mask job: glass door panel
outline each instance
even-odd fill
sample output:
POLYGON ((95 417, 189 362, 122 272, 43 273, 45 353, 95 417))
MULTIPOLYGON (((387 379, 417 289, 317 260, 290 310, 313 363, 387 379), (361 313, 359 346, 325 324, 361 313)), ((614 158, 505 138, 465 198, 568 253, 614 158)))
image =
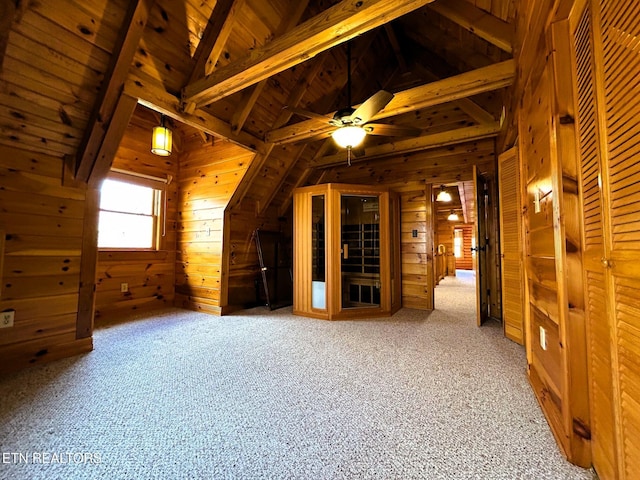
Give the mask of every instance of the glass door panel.
POLYGON ((316 195, 312 197, 311 207, 312 211, 312 276, 312 308, 321 309, 326 309, 326 253, 325 248, 326 244, 325 233, 325 195, 316 195))
POLYGON ((380 302, 380 208, 378 195, 363 195, 341 194, 341 305, 343 309, 370 307, 380 307, 380 302))

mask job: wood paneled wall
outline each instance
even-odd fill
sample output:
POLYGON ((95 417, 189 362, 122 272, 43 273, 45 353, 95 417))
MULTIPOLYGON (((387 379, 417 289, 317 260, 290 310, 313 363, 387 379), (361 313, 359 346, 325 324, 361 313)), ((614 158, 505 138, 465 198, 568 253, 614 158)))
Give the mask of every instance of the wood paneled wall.
POLYGON ((567 47, 567 29, 561 42, 550 2, 539 1, 521 6, 519 26, 520 57, 516 93, 519 103, 519 145, 522 158, 522 192, 525 228, 526 280, 528 287, 525 312, 527 319, 526 341, 530 381, 558 443, 571 462, 588 467, 591 461, 588 400, 584 394, 587 388, 585 344, 584 305, 581 271, 581 241, 576 174, 575 138, 571 89, 567 90, 571 61, 567 47))
POLYGON ((402 307, 427 310, 434 308, 434 238, 434 219, 431 194, 431 185, 418 185, 398 188, 401 200, 401 260, 402 282, 402 307))
POLYGON ((474 234, 474 224, 456 224, 453 230, 461 229, 463 241, 462 250, 462 257, 455 259, 455 268, 463 270, 473 270, 473 255, 471 250, 472 246, 472 241, 474 234))
POLYGON ((14 326, 0 331, 0 373, 21 368, 25 366, 92 350, 92 337, 77 335, 77 318, 79 298, 79 285, 83 232, 85 228, 85 209, 86 187, 62 186, 63 163, 61 158, 41 153, 33 153, 0 145, 0 230, 5 235, 0 304, 0 311, 15 311, 14 326))
POLYGON ((227 305, 227 281, 223 282, 223 275, 227 275, 228 263, 233 250, 230 234, 232 227, 231 222, 225 211, 231 197, 253 158, 254 154, 230 142, 216 140, 213 144, 203 145, 197 139, 184 145, 184 152, 180 159, 179 179, 176 275, 176 306, 221 315, 221 307, 227 305))
MULTIPOLYGON (((167 187, 165 234, 158 251, 115 251, 105 250, 99 252, 96 279, 96 323, 128 315, 134 312, 149 310, 173 305, 174 297, 176 233, 178 186, 176 180, 180 153, 175 149, 171 156, 163 157, 152 154, 150 150, 152 126, 159 124, 159 118, 142 107, 138 106, 137 111, 130 122, 114 159, 112 168, 131 173, 151 176, 160 179, 171 180, 167 187), (121 283, 128 283, 128 292, 121 292, 121 283)), ((180 146, 180 139, 176 137, 176 147, 180 146)))
POLYGON ((453 243, 454 245, 453 234, 454 224, 447 220, 437 220, 436 223, 434 252, 436 256, 436 283, 438 283, 445 277, 449 275, 455 275, 455 258, 453 255, 453 243), (439 250, 440 245, 444 246, 444 251, 439 250))

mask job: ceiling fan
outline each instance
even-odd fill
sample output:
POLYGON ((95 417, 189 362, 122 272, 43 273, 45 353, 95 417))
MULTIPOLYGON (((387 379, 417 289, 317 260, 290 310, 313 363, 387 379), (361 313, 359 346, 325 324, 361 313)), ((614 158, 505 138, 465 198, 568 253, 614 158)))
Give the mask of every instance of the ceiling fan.
POLYGON ((306 117, 325 120, 336 129, 331 132, 332 137, 338 146, 347 149, 347 162, 350 167, 352 150, 360 145, 367 135, 402 136, 419 136, 420 130, 414 127, 400 126, 388 124, 367 123, 393 99, 394 95, 388 91, 380 90, 371 96, 355 109, 352 107, 351 96, 351 46, 350 41, 347 45, 347 101, 349 106, 338 110, 332 118, 302 109, 293 107, 285 107, 293 112, 306 117))

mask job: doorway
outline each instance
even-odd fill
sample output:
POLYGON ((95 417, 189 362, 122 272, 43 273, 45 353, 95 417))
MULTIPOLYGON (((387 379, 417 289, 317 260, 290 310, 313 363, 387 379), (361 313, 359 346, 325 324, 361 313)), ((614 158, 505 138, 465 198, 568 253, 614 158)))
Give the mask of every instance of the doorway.
MULTIPOLYGON (((500 252, 499 248, 497 192, 496 187, 495 174, 493 170, 479 172, 474 169, 473 176, 467 180, 433 186, 432 198, 435 221, 434 232, 434 269, 436 292, 439 288, 473 284, 476 304, 477 324, 481 325, 491 318, 501 322, 500 252)), ((434 299, 435 307, 439 309, 442 295, 435 295, 434 299)))

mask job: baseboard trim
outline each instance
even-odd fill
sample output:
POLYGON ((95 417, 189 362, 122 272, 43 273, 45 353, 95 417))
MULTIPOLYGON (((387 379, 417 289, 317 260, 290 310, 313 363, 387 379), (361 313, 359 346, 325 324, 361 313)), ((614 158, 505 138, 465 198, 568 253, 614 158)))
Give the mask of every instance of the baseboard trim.
POLYGON ((75 333, 71 336, 68 334, 43 338, 12 345, 5 346, 0 349, 0 375, 15 372, 33 366, 47 363, 53 361, 89 352, 93 350, 93 338, 89 337, 80 339, 74 339, 75 333))

